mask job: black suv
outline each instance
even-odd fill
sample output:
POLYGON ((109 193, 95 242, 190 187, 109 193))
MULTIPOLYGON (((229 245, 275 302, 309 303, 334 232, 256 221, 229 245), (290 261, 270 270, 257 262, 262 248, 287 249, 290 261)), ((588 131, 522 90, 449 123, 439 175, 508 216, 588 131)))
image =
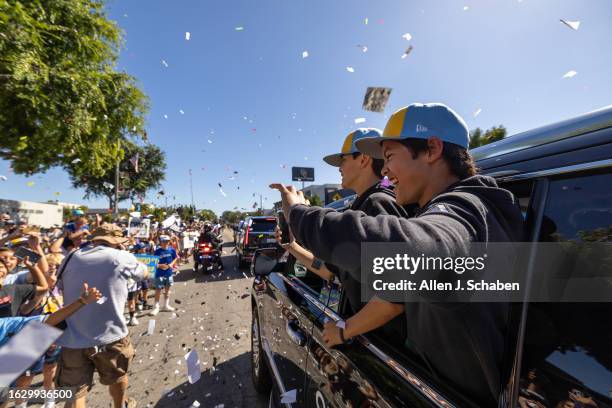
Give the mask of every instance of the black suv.
MULTIPOLYGON (((282 394, 296 389, 296 399, 284 399, 289 405, 315 407, 479 407, 483 405, 463 395, 431 369, 420 355, 400 346, 392 338, 371 333, 357 337, 350 343, 330 349, 325 346, 321 336, 322 325, 326 319, 337 320, 344 318, 342 304, 336 314, 321 297, 320 284, 314 285, 308 275, 302 278, 284 272, 279 263, 269 263, 269 268, 260 268, 258 252, 255 270, 258 274, 252 287, 252 353, 253 381, 258 392, 270 392, 272 385, 271 402, 278 403, 282 394)), ((471 151, 482 173, 495 177, 501 186, 513 192, 519 200, 525 220, 525 242, 557 242, 562 239, 579 246, 587 242, 612 242, 612 106, 565 121, 516 135, 471 151)), ((509 347, 504 358, 508 376, 501 388, 498 407, 612 408, 612 295, 609 303, 515 303, 516 331, 510 334, 517 347, 509 347)), ((537 262, 548 262, 535 251, 531 253, 529 279, 537 279, 537 262)))
POLYGON ((247 217, 242 224, 239 232, 236 238, 235 244, 239 265, 251 262, 254 251, 263 245, 276 244, 274 233, 277 222, 276 216, 254 216, 252 217, 247 217))

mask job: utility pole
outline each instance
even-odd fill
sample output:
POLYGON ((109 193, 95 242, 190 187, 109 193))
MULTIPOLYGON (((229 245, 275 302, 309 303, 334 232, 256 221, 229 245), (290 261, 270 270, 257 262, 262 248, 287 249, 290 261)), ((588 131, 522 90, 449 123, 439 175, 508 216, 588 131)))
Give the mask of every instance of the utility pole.
POLYGON ((118 213, 119 191, 119 184, 120 180, 119 173, 119 159, 117 159, 115 171, 115 187, 114 204, 113 213, 116 219, 117 216, 118 218, 118 213))
POLYGON ((189 169, 190 182, 191 198, 192 206, 195 212, 195 209, 196 211, 195 204, 193 189, 192 174, 192 169, 189 169))

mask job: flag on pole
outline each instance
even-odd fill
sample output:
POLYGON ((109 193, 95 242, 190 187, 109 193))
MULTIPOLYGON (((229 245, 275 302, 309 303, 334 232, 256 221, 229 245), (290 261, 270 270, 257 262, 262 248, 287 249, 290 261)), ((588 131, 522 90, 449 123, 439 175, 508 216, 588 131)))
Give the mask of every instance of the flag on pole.
POLYGON ((139 171, 139 166, 138 168, 139 160, 139 153, 137 153, 129 160, 132 165, 134 168, 136 173, 140 172, 139 171))

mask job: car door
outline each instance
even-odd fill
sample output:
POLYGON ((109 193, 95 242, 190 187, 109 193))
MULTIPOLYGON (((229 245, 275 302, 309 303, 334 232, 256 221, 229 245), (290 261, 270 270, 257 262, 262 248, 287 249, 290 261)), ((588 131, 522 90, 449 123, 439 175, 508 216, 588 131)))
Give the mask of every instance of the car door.
MULTIPOLYGON (((321 335, 324 321, 341 321, 341 317, 314 296, 307 295, 303 297, 311 304, 310 309, 319 311, 310 315, 313 319, 313 328, 308 349, 308 362, 306 366, 307 384, 306 398, 308 407, 326 408, 332 407, 454 407, 433 385, 424 363, 419 356, 407 350, 399 351, 376 335, 358 336, 349 343, 331 348, 326 347, 321 335)), ((454 395, 455 400, 461 401, 461 406, 469 407, 475 405, 463 400, 460 396, 454 395)))
POLYGON ((300 282, 296 278, 285 276, 281 273, 274 272, 265 277, 262 277, 260 286, 263 293, 259 298, 258 312, 260 316, 260 324, 262 335, 262 346, 270 359, 270 363, 274 366, 273 371, 280 373, 276 381, 277 392, 281 393, 296 390, 295 406, 303 406, 305 402, 304 393, 306 359, 310 333, 312 329, 312 319, 308 316, 312 313, 308 306, 299 289, 300 282))
MULTIPOLYGON (((525 304, 526 321, 520 357, 521 369, 517 374, 517 394, 512 396, 517 406, 579 408, 612 407, 612 302, 543 302, 525 304)), ((539 242, 571 244, 583 251, 591 244, 606 245, 612 242, 612 168, 561 175, 539 180, 540 187, 545 193, 536 238, 539 242)), ((533 279, 542 279, 537 274, 540 265, 551 260, 535 252, 533 279)), ((601 259, 587 260, 598 268, 607 265, 608 271, 612 271, 612 257, 605 256, 601 259)), ((565 265, 574 265, 576 252, 567 252, 561 262, 565 265)), ((585 267, 571 267, 567 272, 584 274, 585 267)))

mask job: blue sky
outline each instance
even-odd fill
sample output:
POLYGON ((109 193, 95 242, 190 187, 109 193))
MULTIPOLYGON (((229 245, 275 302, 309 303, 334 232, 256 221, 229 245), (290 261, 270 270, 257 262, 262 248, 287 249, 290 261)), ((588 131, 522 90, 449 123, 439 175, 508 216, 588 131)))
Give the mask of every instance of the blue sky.
MULTIPOLYGON (((412 102, 445 102, 462 115, 471 128, 504 124, 512 134, 612 104, 612 54, 609 41, 612 36, 612 6, 608 0, 516 0, 414 1, 316 0, 304 1, 238 0, 194 1, 129 0, 108 2, 108 14, 126 33, 118 68, 136 76, 152 101, 147 123, 149 138, 167 153, 168 170, 164 187, 171 203, 191 203, 188 170, 193 169, 196 207, 221 211, 235 207, 252 207, 254 193, 265 195, 269 206, 278 196, 267 187, 271 181, 291 182, 290 166, 315 166, 316 184, 339 182, 338 171, 320 160, 324 155, 338 151, 346 134, 358 126, 384 128, 388 114, 412 102), (390 101, 384 113, 365 112, 360 108, 367 86, 393 87, 390 101), (558 21, 562 19, 581 21, 580 29, 575 32, 558 21), (400 58, 409 44, 415 48, 406 59, 400 58), (572 78, 561 78, 572 69, 578 73, 572 78), (363 125, 354 125, 357 117, 367 118, 363 125), (310 57, 302 59, 302 51, 308 51, 310 57), (186 31, 191 32, 191 40, 185 41, 186 31), (410 32, 410 42, 401 37, 410 32), (219 181, 227 197, 220 194, 219 181), (366 54, 358 45, 369 47, 366 54)), ((53 193, 60 192, 59 201, 82 202, 83 191, 71 188, 63 171, 55 170, 28 178, 12 175, 7 162, 0 162, 0 174, 9 178, 0 184, 0 198, 44 201, 57 198, 53 193)), ((105 199, 86 202, 90 207, 107 207, 105 199)), ((152 191, 147 201, 161 204, 152 191)))

